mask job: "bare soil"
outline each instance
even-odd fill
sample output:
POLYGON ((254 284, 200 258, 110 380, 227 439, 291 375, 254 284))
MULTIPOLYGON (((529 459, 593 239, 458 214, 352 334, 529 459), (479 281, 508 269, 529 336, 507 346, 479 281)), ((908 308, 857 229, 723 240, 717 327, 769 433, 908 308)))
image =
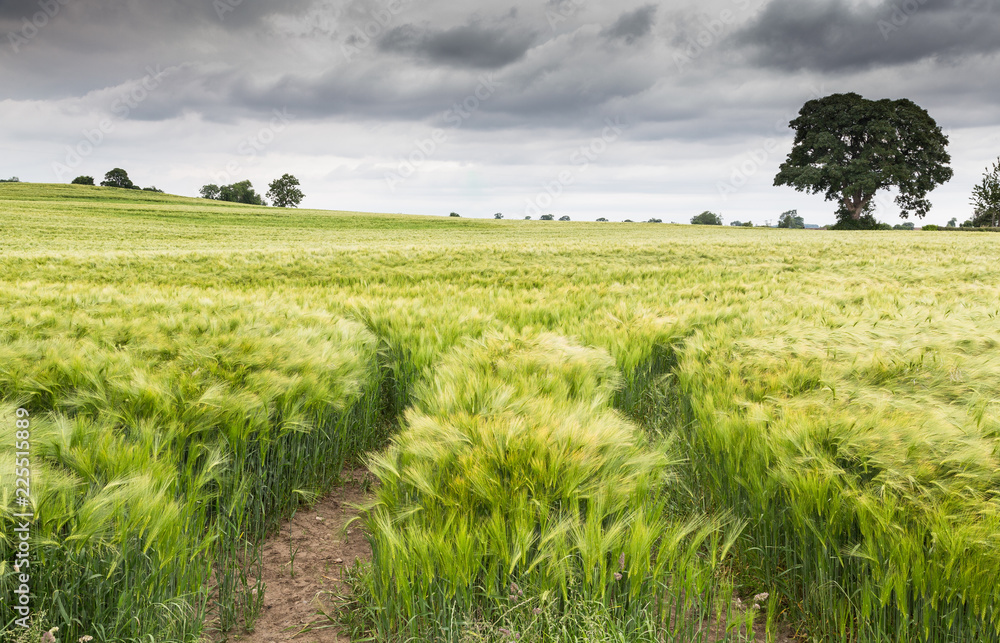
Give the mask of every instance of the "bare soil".
POLYGON ((352 506, 363 504, 371 498, 361 490, 367 472, 362 469, 344 474, 346 482, 310 509, 303 508, 267 542, 263 553, 265 589, 264 607, 253 631, 229 635, 229 640, 244 643, 271 643, 294 640, 298 643, 348 643, 348 639, 320 611, 332 614, 336 608, 331 596, 344 592, 343 570, 353 565, 356 559, 367 560, 371 558, 371 550, 359 526, 345 529, 346 524, 358 513, 352 506))

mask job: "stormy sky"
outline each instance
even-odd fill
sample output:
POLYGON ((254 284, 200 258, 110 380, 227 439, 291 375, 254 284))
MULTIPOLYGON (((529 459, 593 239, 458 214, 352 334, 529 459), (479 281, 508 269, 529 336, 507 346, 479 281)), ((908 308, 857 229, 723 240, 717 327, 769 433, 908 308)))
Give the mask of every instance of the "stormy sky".
MULTIPOLYGON (((1000 152, 1000 0, 621 0, 491 0, 474 3, 422 0, 0 0, 0 174, 34 182, 68 182, 78 174, 101 178, 111 167, 124 167, 136 183, 194 197, 202 185, 251 179, 259 192, 286 171, 301 179, 306 207, 370 211, 522 218, 547 213, 585 219, 686 221, 702 210, 721 212, 727 221, 775 222, 782 211, 795 208, 812 224, 833 223, 834 204, 771 183, 793 140, 788 123, 808 99, 852 91, 869 98, 909 98, 926 109, 950 137, 955 178, 931 194, 934 207, 925 223, 968 218, 970 189, 1000 152)), ((878 219, 898 223, 890 192, 877 210, 878 219)))

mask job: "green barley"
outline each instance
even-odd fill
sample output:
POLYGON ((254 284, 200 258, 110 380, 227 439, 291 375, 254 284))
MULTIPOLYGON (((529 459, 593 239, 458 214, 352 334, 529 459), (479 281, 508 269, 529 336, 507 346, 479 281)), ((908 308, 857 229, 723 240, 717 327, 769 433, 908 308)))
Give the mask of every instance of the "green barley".
MULTIPOLYGON (((732 625, 753 617, 730 606, 729 582, 743 599, 768 591, 767 624, 784 620, 821 641, 1000 641, 998 530, 1000 431, 996 247, 987 235, 856 233, 523 223, 265 209, 100 188, 6 184, 0 187, 0 515, 8 538, 12 505, 11 410, 24 406, 33 412, 33 460, 38 604, 68 640, 87 633, 99 640, 196 640, 210 627, 252 623, 264 594, 259 584, 260 542, 302 499, 329 489, 346 460, 360 460, 393 433, 406 459, 373 458, 385 482, 371 528, 380 543, 357 598, 386 596, 416 616, 402 626, 373 603, 354 603, 383 640, 433 629, 455 639, 501 640, 500 629, 543 640, 697 639, 713 617, 732 625), (511 568, 542 588, 527 606, 509 599, 511 568), (437 459, 467 476, 453 485, 427 463, 437 459), (392 576, 395 559, 413 562, 414 576, 392 576), (498 482, 497 471, 519 471, 516 483, 498 482), (624 573, 615 565, 614 549, 627 553, 624 573), (707 516, 729 516, 725 530, 707 516), (442 556, 444 534, 456 555, 442 556), (521 518, 502 522, 500 507, 521 518), (593 479, 621 480, 609 490, 593 479), (536 492, 552 502, 531 504, 536 492)), ((0 571, 2 598, 13 590, 9 566, 0 571)), ((10 540, 3 540, 0 565, 11 559, 10 540)))

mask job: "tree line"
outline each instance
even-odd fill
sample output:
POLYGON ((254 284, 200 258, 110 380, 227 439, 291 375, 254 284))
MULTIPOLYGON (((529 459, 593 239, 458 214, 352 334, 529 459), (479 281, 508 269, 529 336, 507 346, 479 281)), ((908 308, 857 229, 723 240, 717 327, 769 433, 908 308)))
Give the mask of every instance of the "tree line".
MULTIPOLYGON (((262 206, 269 205, 255 190, 250 180, 244 180, 228 185, 206 184, 199 190, 202 197, 208 199, 262 206)), ((298 179, 292 175, 287 173, 271 182, 266 196, 274 207, 298 207, 305 195, 299 187, 300 183, 298 179)))
MULTIPOLYGON (((106 173, 104 179, 100 184, 100 186, 163 193, 163 191, 153 186, 142 188, 132 182, 125 170, 120 168, 114 168, 106 173)), ((71 184, 82 185, 95 185, 95 179, 91 176, 82 175, 77 177, 71 181, 71 184)))
MULTIPOLYGON (((269 205, 253 188, 251 181, 245 180, 228 185, 219 186, 214 184, 209 184, 202 187, 199 193, 203 198, 261 206, 269 205)), ((298 207, 304 197, 299 180, 292 175, 287 173, 269 184, 269 190, 266 195, 274 207, 298 207)), ((124 189, 139 190, 161 193, 164 191, 153 186, 141 188, 130 179, 125 169, 115 168, 106 173, 100 186, 124 189)), ((70 182, 77 185, 95 185, 95 179, 91 176, 78 176, 70 182)), ((15 176, 11 181, 15 183, 18 179, 15 176)))

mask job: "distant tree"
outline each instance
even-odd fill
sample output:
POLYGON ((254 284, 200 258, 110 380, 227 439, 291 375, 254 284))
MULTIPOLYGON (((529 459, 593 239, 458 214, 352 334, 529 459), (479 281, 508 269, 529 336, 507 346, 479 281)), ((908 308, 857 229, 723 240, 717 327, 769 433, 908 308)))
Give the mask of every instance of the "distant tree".
POLYGON ((504 218, 503 214, 498 212, 494 214, 494 218, 497 220, 501 220, 504 218))
POLYGON ((753 221, 747 221, 742 224, 743 227, 747 227, 751 228, 755 226, 754 225, 752 222, 753 221))
POLYGON ((948 138, 926 111, 908 99, 871 101, 854 93, 833 95, 805 103, 796 119, 789 124, 796 132, 793 148, 775 178, 774 185, 787 185, 811 194, 824 193, 826 200, 838 202, 837 218, 841 222, 854 222, 849 227, 874 227, 874 197, 879 190, 895 187, 900 191, 895 201, 902 209, 901 217, 924 217, 932 206, 925 196, 938 185, 952 179, 953 171, 948 165, 951 160, 946 150, 948 138))
POLYGON ((546 215, 541 215, 540 220, 549 221, 553 221, 555 218, 553 214, 544 214, 546 215))
POLYGON ((952 228, 957 227, 957 218, 953 218, 948 222, 947 227, 952 228))
POLYGON ((569 216, 567 215, 565 215, 561 217, 560 216, 559 221, 561 221, 565 222, 571 220, 569 216))
POLYGON ((985 173, 981 182, 974 187, 971 201, 974 209, 973 224, 978 227, 1000 227, 1000 157, 991 169, 985 173))
POLYGON ((95 179, 91 176, 79 176, 72 180, 71 184, 82 185, 86 185, 95 186, 95 179))
POLYGON ((706 211, 690 219, 693 225, 717 225, 721 226, 723 223, 721 215, 716 214, 709 211, 706 211))
POLYGON ((253 188, 250 180, 245 180, 229 185, 221 186, 218 199, 223 201, 262 206, 266 204, 253 188))
POLYGON ((106 173, 104 181, 102 181, 101 186, 128 189, 136 189, 136 187, 131 180, 130 180, 126 171, 120 168, 115 168, 106 173))
POLYGON ((777 227, 779 228, 804 229, 805 226, 803 217, 797 215, 797 210, 788 210, 780 215, 777 227))
POLYGON ((145 191, 157 193, 164 193, 164 191, 155 187, 156 186, 149 186, 151 187, 142 188, 143 191, 145 191))
POLYGON ((450 215, 450 217, 460 218, 461 216, 461 215, 455 212, 451 212, 450 215))
POLYGON ((298 207, 304 197, 303 193, 299 188, 300 183, 298 179, 292 175, 286 173, 280 178, 275 180, 269 184, 269 190, 266 195, 275 207, 298 207))
POLYGON ((912 222, 903 222, 905 223, 895 225, 892 229, 897 230, 908 230, 910 231, 915 230, 915 224, 912 222))
POLYGON ((598 222, 606 222, 610 221, 606 218, 602 217, 595 220, 598 222))
POLYGON ((646 222, 651 223, 661 223, 663 222, 662 219, 656 218, 651 218, 646 222))
POLYGON ((973 220, 970 219, 965 221, 961 224, 962 229, 963 228, 970 228, 975 227, 974 224, 973 220))
POLYGON ((530 220, 531 218, 531 216, 526 216, 525 215, 524 220, 530 220))
POLYGON ((200 193, 201 197, 207 199, 211 199, 215 200, 219 199, 220 193, 220 186, 213 184, 207 184, 201 188, 200 193))
POLYGON ((743 226, 743 222, 737 220, 733 220, 729 225, 735 227, 739 227, 743 226))
POLYGON ((628 219, 627 219, 622 222, 626 223, 633 223, 633 221, 628 219))
POLYGON ((19 177, 14 176, 9 179, 0 179, 0 183, 19 183, 20 181, 19 177))

